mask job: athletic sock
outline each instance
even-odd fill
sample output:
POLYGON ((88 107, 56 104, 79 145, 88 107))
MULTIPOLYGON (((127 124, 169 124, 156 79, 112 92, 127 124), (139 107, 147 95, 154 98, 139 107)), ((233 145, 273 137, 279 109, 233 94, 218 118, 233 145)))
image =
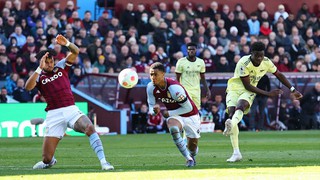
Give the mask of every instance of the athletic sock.
POLYGON ((232 128, 235 128, 233 127, 237 126, 238 123, 242 120, 243 116, 243 111, 239 109, 238 110, 237 109, 232 117, 231 124, 232 124, 232 128))
POLYGON ((239 144, 238 139, 239 131, 238 126, 234 126, 236 127, 233 127, 230 134, 230 137, 231 143, 235 154, 235 152, 240 152, 239 149, 239 144))
POLYGON ((192 159, 190 155, 189 150, 187 148, 186 143, 183 139, 180 134, 180 131, 178 127, 176 126, 171 126, 173 127, 169 127, 171 128, 169 129, 174 142, 181 153, 184 157, 188 160, 192 159))
POLYGON ((91 134, 89 138, 91 148, 94 150, 97 156, 100 161, 101 164, 106 163, 106 161, 104 151, 101 140, 100 140, 99 136, 96 132, 92 134, 91 134))
POLYGON ((55 159, 54 155, 51 160, 48 164, 51 165, 54 163, 55 159))

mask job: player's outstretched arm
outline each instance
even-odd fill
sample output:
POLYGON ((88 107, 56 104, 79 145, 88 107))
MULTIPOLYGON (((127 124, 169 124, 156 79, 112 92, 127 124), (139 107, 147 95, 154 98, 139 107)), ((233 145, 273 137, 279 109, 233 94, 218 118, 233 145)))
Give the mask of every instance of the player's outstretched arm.
POLYGON ((290 89, 292 96, 296 99, 301 99, 303 96, 300 92, 295 89, 287 79, 280 71, 276 71, 274 74, 280 82, 290 89))
POLYGON ((69 49, 71 53, 70 52, 66 58, 66 62, 70 64, 72 64, 76 61, 75 60, 79 53, 79 49, 75 44, 68 41, 63 35, 59 34, 58 36, 57 34, 56 41, 57 43, 63 46, 65 46, 69 49))
POLYGON ((39 75, 44 67, 45 67, 45 61, 49 54, 49 52, 48 52, 40 59, 39 66, 36 71, 32 74, 26 82, 25 87, 25 89, 29 91, 33 89, 36 85, 37 77, 38 79, 39 75))

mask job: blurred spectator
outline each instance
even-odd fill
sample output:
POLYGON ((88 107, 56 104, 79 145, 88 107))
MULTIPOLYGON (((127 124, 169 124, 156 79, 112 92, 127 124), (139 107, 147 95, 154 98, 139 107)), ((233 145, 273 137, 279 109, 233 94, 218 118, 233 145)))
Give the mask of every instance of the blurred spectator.
POLYGON ((135 11, 133 11, 134 7, 133 3, 129 2, 126 6, 126 8, 121 14, 120 22, 123 26, 123 30, 128 30, 130 26, 136 26, 137 21, 137 17, 135 11))
POLYGON ((81 79, 82 73, 80 67, 76 67, 73 69, 73 73, 71 77, 70 78, 70 82, 72 85, 76 85, 77 82, 81 79))
POLYGON ((43 19, 44 18, 45 18, 47 14, 47 12, 48 12, 46 8, 47 6, 45 1, 40 1, 38 5, 39 7, 39 13, 43 19))
POLYGON ((256 13, 251 13, 250 15, 250 19, 248 20, 247 21, 249 28, 249 35, 253 35, 258 36, 259 34, 260 26, 260 22, 258 21, 258 17, 256 13))
POLYGON ((0 103, 7 103, 8 100, 7 95, 7 91, 5 87, 3 87, 1 88, 0 97, 0 103))
POLYGON ((287 51, 289 51, 291 46, 291 42, 284 29, 280 28, 282 29, 278 29, 278 33, 275 40, 278 48, 280 46, 284 47, 285 51, 289 52, 287 51))
POLYGON ((93 22, 91 19, 91 12, 87 10, 86 12, 85 10, 84 19, 82 19, 82 23, 87 32, 91 29, 93 22))
POLYGON ((65 10, 64 8, 64 12, 66 15, 67 19, 69 19, 72 15, 72 14, 76 9, 74 6, 74 2, 72 0, 68 0, 66 6, 65 10))
POLYGON ((12 70, 11 65, 7 56, 5 53, 1 53, 0 56, 0 80, 5 80, 6 78, 7 77, 11 74, 12 70))
MULTIPOLYGON (((153 115, 150 114, 148 118, 147 125, 148 125, 147 128, 147 132, 150 133, 155 133, 163 130, 164 116, 163 118, 162 113, 157 113, 159 114, 153 115)), ((153 107, 158 107, 160 108, 159 104, 157 104, 153 107)))
POLYGON ((239 36, 245 35, 247 36, 249 34, 250 28, 246 18, 245 14, 241 12, 240 14, 239 12, 239 18, 235 20, 235 24, 233 24, 237 27, 239 36))
POLYGON ((182 11, 181 9, 181 5, 179 1, 174 1, 173 3, 173 7, 172 12, 174 21, 175 20, 177 20, 179 16, 182 11))
POLYGON ((96 67, 99 69, 99 73, 104 73, 106 72, 105 57, 102 55, 101 54, 98 58, 98 60, 94 62, 95 63, 91 66, 96 67))
POLYGON ((148 112, 148 108, 146 104, 142 104, 139 110, 136 114, 132 114, 132 127, 133 133, 145 133, 147 130, 148 112))
POLYGON ((225 56, 221 56, 219 61, 216 66, 216 72, 231 72, 230 69, 228 62, 225 56))
POLYGON ((197 3, 196 8, 195 14, 196 12, 196 18, 198 18, 202 20, 207 14, 206 15, 205 9, 203 5, 204 4, 198 4, 197 3))
POLYGON ((300 101, 298 100, 293 100, 292 104, 293 106, 289 111, 290 116, 289 119, 287 126, 289 130, 299 130, 301 129, 302 121, 304 117, 302 115, 302 110, 300 105, 300 101))
POLYGON ((32 91, 27 91, 24 87, 25 83, 24 79, 20 78, 17 81, 17 86, 13 92, 13 98, 18 101, 21 102, 31 102, 33 97, 35 93, 32 91))
POLYGON ((101 16, 99 17, 98 22, 99 27, 99 31, 101 35, 101 36, 105 37, 108 31, 108 27, 110 22, 109 18, 109 14, 108 10, 104 10, 101 16))
POLYGON ((153 26, 149 23, 148 18, 148 14, 146 13, 142 13, 140 19, 138 19, 137 27, 137 31, 140 37, 143 35, 147 35, 153 31, 154 30, 153 26))
POLYGON ((14 90, 17 86, 17 81, 20 77, 19 74, 15 73, 11 73, 10 76, 9 75, 6 79, 6 88, 8 95, 12 95, 14 90))
POLYGON ((12 66, 13 72, 19 74, 20 77, 22 78, 26 78, 26 77, 28 73, 26 66, 26 65, 22 56, 21 55, 17 55, 19 56, 16 56, 16 62, 12 63, 12 66))
POLYGON ((214 63, 209 49, 204 49, 203 54, 202 52, 202 57, 201 57, 203 60, 205 64, 206 70, 206 72, 215 72, 216 70, 216 65, 214 63))
POLYGON ((304 15, 307 16, 305 17, 309 19, 311 16, 310 11, 309 13, 309 8, 307 3, 302 3, 301 7, 298 11, 297 13, 297 17, 301 17, 299 16, 304 15))
POLYGON ((13 7, 11 13, 14 18, 17 19, 18 22, 22 22, 20 21, 25 18, 25 13, 23 9, 22 11, 21 5, 21 1, 17 0, 13 1, 13 7))
POLYGON ((216 1, 212 1, 209 8, 208 7, 207 13, 206 11, 208 17, 210 17, 211 21, 217 22, 216 21, 214 18, 216 14, 220 13, 218 10, 219 5, 218 4, 216 1))
POLYGON ((317 113, 319 113, 320 111, 320 82, 316 82, 314 88, 310 91, 305 94, 301 101, 302 113, 302 118, 303 116, 302 122, 302 126, 301 124, 302 129, 319 129, 319 123, 317 120, 317 113))
POLYGON ((300 42, 299 36, 294 36, 293 38, 293 42, 292 44, 289 52, 291 57, 293 61, 296 61, 297 60, 299 56, 304 56, 306 54, 306 50, 305 48, 300 42))
POLYGON ((206 117, 207 118, 209 122, 213 122, 215 125, 214 130, 217 132, 222 132, 224 128, 224 123, 221 117, 220 116, 219 110, 217 104, 213 103, 210 108, 210 110, 206 117))
POLYGON ((269 35, 272 31, 268 21, 263 21, 261 26, 260 29, 260 35, 269 36, 269 35))
POLYGON ((276 23, 281 15, 284 19, 287 19, 289 15, 285 10, 285 9, 284 5, 280 4, 278 7, 278 11, 275 12, 274 16, 274 20, 276 23))
POLYGON ((59 1, 55 1, 54 3, 53 1, 53 8, 55 12, 55 16, 58 20, 59 18, 62 14, 62 11, 60 7, 60 2, 59 1))

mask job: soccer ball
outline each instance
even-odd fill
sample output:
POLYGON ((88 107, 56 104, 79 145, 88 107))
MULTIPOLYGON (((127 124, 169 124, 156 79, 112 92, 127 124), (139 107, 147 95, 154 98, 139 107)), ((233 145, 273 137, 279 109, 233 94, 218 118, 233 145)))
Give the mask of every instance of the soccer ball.
POLYGON ((138 80, 138 74, 133 69, 127 68, 128 69, 124 69, 119 73, 118 78, 119 84, 123 87, 127 89, 132 88, 137 84, 138 80))

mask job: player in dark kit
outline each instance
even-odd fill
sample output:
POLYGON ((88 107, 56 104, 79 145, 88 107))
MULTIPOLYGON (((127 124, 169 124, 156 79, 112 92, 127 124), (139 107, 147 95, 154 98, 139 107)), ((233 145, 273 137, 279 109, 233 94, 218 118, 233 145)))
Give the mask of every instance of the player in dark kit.
POLYGON ((162 102, 166 107, 168 111, 162 115, 167 119, 167 124, 174 142, 181 153, 185 158, 187 162, 186 165, 188 167, 192 167, 196 165, 195 157, 198 152, 198 140, 200 137, 200 119, 198 110, 196 106, 189 96, 185 89, 181 86, 179 82, 169 78, 165 78, 165 69, 163 64, 157 62, 150 66, 150 76, 151 82, 147 86, 147 94, 150 114, 157 114, 161 112, 159 106, 155 106, 157 100, 158 101, 162 102), (184 128, 188 141, 188 146, 181 136, 181 133, 184 128))
POLYGON ((61 60, 55 65, 53 57, 55 54, 54 50, 50 49, 39 52, 36 56, 38 60, 40 59, 39 67, 37 69, 30 77, 27 81, 25 87, 27 90, 31 90, 36 86, 46 100, 47 104, 46 110, 47 114, 45 122, 45 135, 43 143, 43 147, 42 160, 34 165, 32 169, 44 169, 52 167, 57 161, 54 156, 57 145, 62 138, 68 126, 76 131, 84 133, 89 137, 91 147, 95 152, 101 163, 102 170, 113 170, 114 168, 111 164, 106 161, 105 155, 101 141, 92 123, 88 117, 81 112, 77 106, 75 106, 74 100, 69 81, 68 72, 75 60, 79 52, 78 48, 75 44, 71 43, 62 35, 58 35, 56 38, 56 43, 69 48, 70 52, 67 57, 61 60))

